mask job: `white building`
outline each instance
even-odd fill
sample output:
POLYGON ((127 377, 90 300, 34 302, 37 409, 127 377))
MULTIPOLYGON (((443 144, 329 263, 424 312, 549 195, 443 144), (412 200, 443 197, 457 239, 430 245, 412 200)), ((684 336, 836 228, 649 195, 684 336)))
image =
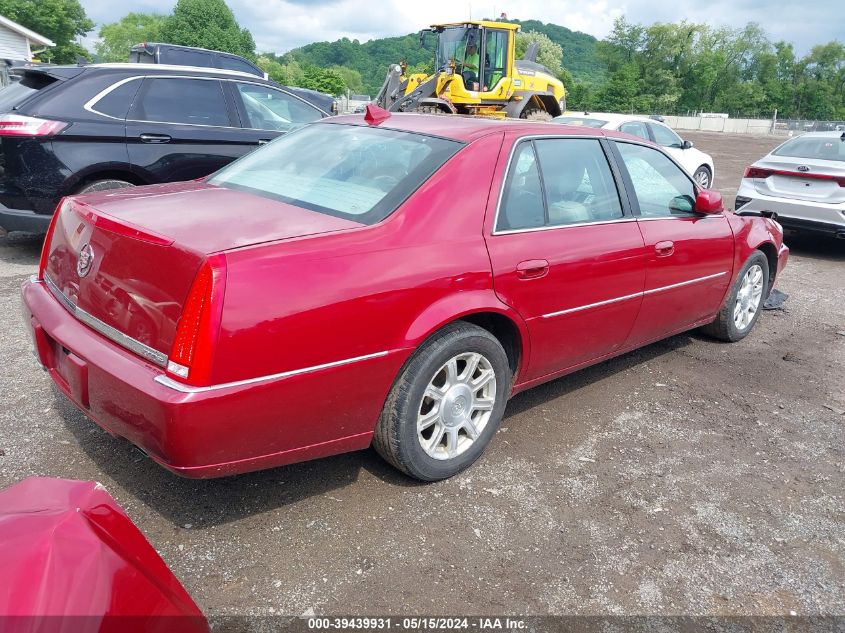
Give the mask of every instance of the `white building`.
POLYGON ((33 61, 33 56, 56 44, 51 40, 20 25, 12 20, 0 15, 0 60, 33 61))

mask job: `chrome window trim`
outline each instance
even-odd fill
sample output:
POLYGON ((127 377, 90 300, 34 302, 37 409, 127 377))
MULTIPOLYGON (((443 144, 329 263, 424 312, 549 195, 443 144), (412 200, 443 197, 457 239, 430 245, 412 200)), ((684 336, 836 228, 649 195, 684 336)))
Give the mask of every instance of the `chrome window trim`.
POLYGON ((657 293, 717 278, 728 274, 727 270, 721 272, 665 286, 610 299, 580 306, 550 313, 543 314, 540 318, 551 318, 602 306, 624 301, 657 293))
MULTIPOLYGON (((524 141, 529 141, 551 139, 572 139, 595 140, 599 141, 613 138, 602 134, 586 134, 582 135, 564 134, 542 134, 538 135, 529 135, 518 137, 513 144, 509 152, 507 165, 503 174, 502 183, 500 187, 493 222, 492 236, 557 229, 563 229, 582 226, 607 224, 631 221, 636 218, 624 214, 619 218, 589 222, 556 225, 519 229, 497 230, 498 220, 500 214, 504 191, 506 187, 510 171, 513 165, 513 158, 517 147, 524 141)), ((611 172, 611 177, 617 190, 617 195, 620 200, 620 208, 623 207, 620 193, 608 159, 608 167, 611 172)))
POLYGON ((165 375, 157 375, 154 379, 157 383, 179 392, 186 393, 202 393, 224 389, 245 386, 257 383, 283 379, 327 369, 338 367, 385 356, 390 352, 382 351, 374 353, 322 364, 249 379, 201 387, 188 385, 176 381, 165 375))
POLYGON ((164 368, 167 364, 167 355, 146 345, 132 338, 109 325, 74 304, 70 300, 45 273, 42 280, 54 296, 73 316, 113 342, 137 354, 147 360, 164 368))
MULTIPOLYGON (((236 126, 226 126, 164 121, 141 120, 129 118, 127 113, 127 117, 123 119, 109 115, 94 109, 97 102, 122 85, 130 81, 151 78, 194 79, 201 80, 245 83, 262 87, 277 91, 312 108, 316 111, 328 116, 321 118, 328 118, 330 114, 299 96, 274 86, 254 81, 250 81, 244 78, 199 77, 187 75, 177 75, 157 74, 155 75, 137 75, 120 80, 102 90, 83 105, 83 109, 94 114, 114 120, 126 122, 185 126, 218 129, 225 129, 285 133, 280 130, 270 130, 262 128, 252 128, 236 126)), ((292 126, 299 125, 305 125, 316 122, 322 119, 317 119, 303 124, 291 123, 292 126)), ((154 67, 162 68, 166 66, 150 65, 154 67)), ((248 75, 254 78, 256 75, 248 75)))

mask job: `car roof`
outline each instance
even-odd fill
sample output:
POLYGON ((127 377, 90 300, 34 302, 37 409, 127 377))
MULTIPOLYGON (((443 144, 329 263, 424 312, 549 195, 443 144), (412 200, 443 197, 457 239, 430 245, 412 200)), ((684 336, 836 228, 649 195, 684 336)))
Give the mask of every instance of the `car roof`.
POLYGON ((620 123, 630 121, 660 122, 645 116, 630 114, 607 113, 597 112, 566 111, 561 117, 572 118, 583 118, 605 120, 609 123, 620 123))
MULTIPOLYGON (((518 119, 508 119, 502 120, 461 115, 439 115, 408 113, 391 113, 390 117, 377 126, 381 128, 425 134, 466 142, 470 142, 487 135, 505 130, 516 130, 523 135, 555 135, 566 134, 583 135, 587 134, 607 136, 628 136, 614 133, 607 134, 604 130, 557 124, 551 125, 546 122, 527 121, 518 119)), ((328 124, 342 124, 367 125, 364 115, 357 114, 330 117, 320 122, 328 124)))
POLYGON ((163 64, 125 63, 98 63, 85 66, 85 68, 99 68, 119 70, 156 71, 171 71, 189 72, 194 74, 203 73, 207 74, 232 76, 255 79, 264 79, 256 74, 239 71, 217 68, 186 66, 163 64))

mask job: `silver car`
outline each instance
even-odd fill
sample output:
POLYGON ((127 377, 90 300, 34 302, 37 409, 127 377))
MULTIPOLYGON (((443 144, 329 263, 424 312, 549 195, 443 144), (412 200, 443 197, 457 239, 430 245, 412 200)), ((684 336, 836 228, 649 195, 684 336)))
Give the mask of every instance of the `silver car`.
POLYGON ((735 207, 737 212, 775 212, 779 223, 788 231, 810 232, 845 238, 845 132, 815 132, 807 133, 783 143, 762 159, 747 168, 737 193, 735 207))

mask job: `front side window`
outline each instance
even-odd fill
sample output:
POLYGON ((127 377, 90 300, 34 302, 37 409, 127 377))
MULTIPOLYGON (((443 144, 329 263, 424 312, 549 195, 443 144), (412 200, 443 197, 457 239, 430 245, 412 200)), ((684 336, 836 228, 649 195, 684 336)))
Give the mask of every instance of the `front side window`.
POLYGON ((130 118, 134 120, 210 126, 227 126, 231 125, 221 84, 218 80, 160 77, 148 77, 135 100, 130 118))
POLYGON ((282 91, 261 85, 237 82, 235 84, 242 103, 242 118, 244 127, 256 129, 284 131, 288 130, 295 124, 308 123, 322 118, 321 114, 314 108, 298 99, 282 91))
POLYGON ((619 131, 639 137, 646 140, 650 140, 649 134, 645 123, 638 121, 624 123, 618 127, 619 131))
POLYGON ((652 131, 656 143, 664 147, 677 148, 682 148, 682 141, 676 133, 670 129, 662 125, 654 123, 650 123, 649 125, 652 131))
POLYGON ((640 210, 640 214, 642 218, 677 217, 687 217, 693 215, 696 193, 694 185, 688 176, 674 163, 660 151, 653 148, 631 143, 617 142, 618 149, 633 185, 640 210))
POLYGON ((315 211, 365 224, 373 224, 384 219, 463 146, 461 142, 418 134, 369 127, 337 124, 314 124, 290 133, 230 164, 207 180, 210 184, 242 191, 315 211))

